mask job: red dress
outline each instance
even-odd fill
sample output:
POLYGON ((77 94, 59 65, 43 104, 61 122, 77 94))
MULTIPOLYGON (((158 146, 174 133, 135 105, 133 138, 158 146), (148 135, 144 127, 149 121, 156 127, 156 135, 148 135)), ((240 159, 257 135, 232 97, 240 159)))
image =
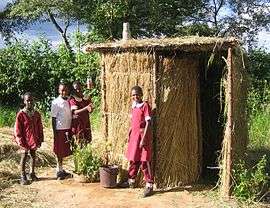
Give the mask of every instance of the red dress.
MULTIPOLYGON (((92 139, 91 128, 89 117, 89 113, 88 111, 84 111, 76 115, 74 113, 73 115, 72 122, 71 126, 72 134, 76 136, 77 139, 82 140, 87 143, 91 142, 92 139)), ((70 102, 71 110, 76 110, 81 109, 85 107, 91 103, 91 100, 89 99, 71 97, 70 102)))
POLYGON ((145 146, 142 148, 139 147, 139 145, 143 135, 145 126, 146 124, 146 120, 149 120, 151 115, 151 109, 148 103, 144 101, 140 107, 133 107, 132 110, 131 125, 131 129, 129 133, 128 150, 127 148, 126 156, 129 161, 151 161, 152 149, 152 137, 151 132, 148 128, 148 131, 145 136, 145 146))
POLYGON ((15 127, 14 132, 15 139, 18 145, 27 150, 35 150, 40 146, 44 139, 43 133, 43 129, 40 114, 36 111, 35 110, 32 116, 31 116, 22 110, 20 111, 19 111, 16 117, 15 127))

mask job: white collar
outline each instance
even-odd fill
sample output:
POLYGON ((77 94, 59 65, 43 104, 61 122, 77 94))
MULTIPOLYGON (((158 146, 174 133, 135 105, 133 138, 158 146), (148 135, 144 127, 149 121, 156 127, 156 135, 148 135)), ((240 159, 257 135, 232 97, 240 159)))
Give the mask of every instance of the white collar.
POLYGON ((135 101, 133 101, 132 106, 132 108, 139 108, 143 106, 144 104, 144 102, 140 103, 138 103, 135 101))
POLYGON ((58 98, 63 102, 67 101, 65 102, 67 102, 69 98, 68 96, 67 99, 63 99, 63 97, 59 95, 58 98))

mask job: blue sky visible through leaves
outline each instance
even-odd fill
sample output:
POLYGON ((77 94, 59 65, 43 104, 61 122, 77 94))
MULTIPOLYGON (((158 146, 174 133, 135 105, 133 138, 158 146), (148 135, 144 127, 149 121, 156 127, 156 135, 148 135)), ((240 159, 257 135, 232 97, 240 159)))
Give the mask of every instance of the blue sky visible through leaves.
MULTIPOLYGON (((54 27, 50 22, 45 22, 41 23, 37 23, 32 25, 26 30, 21 33, 15 34, 18 39, 33 41, 31 40, 36 40, 41 37, 43 37, 49 40, 53 46, 56 46, 60 44, 62 40, 59 34, 54 27)), ((261 47, 266 48, 269 52, 270 50, 270 32, 263 31, 259 33, 258 38, 259 42, 258 46, 261 47)), ((12 0, 0 0, 0 11, 4 9, 4 8, 8 2, 12 2, 12 0)), ((68 34, 72 34, 77 28, 77 25, 71 25, 68 31, 68 34)), ((3 39, 4 38, 0 36, 0 48, 5 47, 3 39)), ((86 27, 83 25, 80 26, 80 31, 86 31, 86 27)))

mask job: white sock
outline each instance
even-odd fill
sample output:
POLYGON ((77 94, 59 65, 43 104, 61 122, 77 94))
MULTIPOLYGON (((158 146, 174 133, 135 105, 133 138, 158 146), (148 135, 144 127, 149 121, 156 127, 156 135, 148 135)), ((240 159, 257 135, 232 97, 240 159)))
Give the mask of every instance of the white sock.
POLYGON ((56 171, 58 172, 63 171, 63 167, 61 165, 57 164, 56 171))
POLYGON ((128 183, 131 184, 131 183, 135 183, 135 179, 128 179, 128 183))
POLYGON ((153 183, 151 183, 147 182, 146 185, 147 188, 153 188, 153 183))

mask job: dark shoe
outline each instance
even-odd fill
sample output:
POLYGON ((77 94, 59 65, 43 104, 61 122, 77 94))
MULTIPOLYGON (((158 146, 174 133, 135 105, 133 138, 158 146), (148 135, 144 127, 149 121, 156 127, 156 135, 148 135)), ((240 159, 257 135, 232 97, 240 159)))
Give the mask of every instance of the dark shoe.
POLYGON ((63 175, 63 171, 58 171, 56 174, 57 181, 58 180, 64 180, 65 178, 64 173, 63 175))
POLYGON ((127 181, 123 182, 119 184, 118 183, 118 187, 123 188, 135 188, 135 183, 134 182, 130 182, 127 181))
POLYGON ((29 176, 30 180, 34 181, 38 181, 39 179, 36 175, 35 173, 31 173, 29 176))
POLYGON ((146 187, 143 194, 143 197, 147 197, 153 195, 153 187, 146 187))
POLYGON ((29 185, 30 183, 27 179, 27 177, 25 176, 21 176, 20 183, 22 185, 29 185))
POLYGON ((69 178, 73 178, 73 175, 72 174, 67 172, 64 170, 62 172, 64 177, 66 178, 64 179, 69 178))

